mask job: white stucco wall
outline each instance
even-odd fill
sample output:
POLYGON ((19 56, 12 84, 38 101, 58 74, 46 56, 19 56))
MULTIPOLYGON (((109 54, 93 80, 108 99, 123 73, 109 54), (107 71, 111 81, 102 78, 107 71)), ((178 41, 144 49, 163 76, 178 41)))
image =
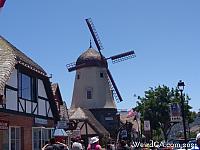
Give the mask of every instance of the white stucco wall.
POLYGON ((6 109, 13 110, 17 110, 17 91, 9 90, 11 89, 6 89, 6 109))
POLYGON ((77 70, 75 79, 74 86, 72 101, 71 107, 74 108, 74 107, 93 108, 116 108, 116 106, 112 96, 107 78, 106 68, 92 67, 85 67, 87 68, 82 68, 78 70, 77 70), (87 99, 86 93, 88 88, 92 88, 93 94, 93 95, 92 99, 87 99), (100 77, 100 73, 103 73, 103 78, 100 77), (77 75, 79 74, 80 75, 80 79, 77 79, 77 75))
POLYGON ((53 117, 52 110, 51 110, 49 102, 47 104, 47 112, 49 109, 48 116, 49 117, 53 117))
POLYGON ((18 70, 14 69, 11 74, 11 75, 6 84, 15 88, 17 88, 17 71, 18 70))
POLYGON ((19 111, 22 112, 24 111, 25 107, 25 101, 23 99, 19 99, 19 100, 21 104, 19 104, 19 111))
POLYGON ((37 103, 34 103, 32 104, 33 108, 34 114, 37 114, 38 106, 37 108, 37 103), (34 110, 35 110, 35 111, 34 112, 34 110))
POLYGON ((32 109, 31 111, 32 107, 31 109, 31 103, 33 102, 29 101, 26 101, 26 112, 28 113, 32 113, 32 109))
POLYGON ((38 110, 38 115, 46 116, 46 106, 45 105, 46 101, 41 99, 38 99, 38 106, 39 112, 38 110))
POLYGON ((38 96, 40 96, 46 98, 47 98, 47 96, 44 85, 42 80, 38 79, 38 96))
MULTIPOLYGON (((24 113, 33 113, 31 112, 35 109, 34 113, 35 115, 39 115, 46 116, 46 109, 48 110, 50 107, 49 101, 48 100, 40 99, 38 97, 37 101, 28 101, 28 100, 26 101, 22 99, 19 99, 21 105, 19 105, 19 111, 22 112, 23 112, 23 108, 25 110, 26 107, 26 112, 24 113), (37 103, 38 101, 38 106, 37 108, 37 103)), ((9 89, 6 89, 6 109, 13 110, 17 111, 18 109, 18 104, 17 100, 18 98, 17 91, 9 89)), ((17 71, 15 68, 12 72, 10 77, 6 84, 12 87, 17 89, 18 87, 17 82, 18 84, 17 71)), ((44 85, 43 81, 40 79, 38 79, 38 96, 48 99, 44 85)), ((49 117, 53 117, 52 112, 52 111, 50 108, 48 115, 49 117)))

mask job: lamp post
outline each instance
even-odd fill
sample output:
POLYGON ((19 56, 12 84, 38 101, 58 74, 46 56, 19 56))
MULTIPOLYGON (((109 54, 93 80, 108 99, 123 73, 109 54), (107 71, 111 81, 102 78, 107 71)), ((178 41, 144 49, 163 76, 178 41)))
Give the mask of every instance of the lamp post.
POLYGON ((178 87, 177 85, 179 92, 180 90, 181 96, 181 106, 182 118, 183 124, 184 134, 184 138, 186 146, 186 150, 187 150, 187 142, 186 127, 185 116, 184 105, 183 92, 185 84, 184 83, 181 79, 178 83, 178 87))
MULTIPOLYGON (((187 120, 187 124, 188 136, 190 140, 190 135, 191 137, 190 132, 189 120, 189 116, 185 117, 188 118, 187 120)), ((189 100, 186 100, 187 108, 188 110, 189 108, 188 109, 189 106, 189 100)))

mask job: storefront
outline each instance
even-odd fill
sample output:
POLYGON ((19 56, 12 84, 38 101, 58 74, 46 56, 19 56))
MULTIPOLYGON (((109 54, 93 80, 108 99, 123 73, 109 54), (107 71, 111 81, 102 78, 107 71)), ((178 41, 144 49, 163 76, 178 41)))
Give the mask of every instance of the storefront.
POLYGON ((3 119, 0 119, 0 150, 41 150, 41 149, 49 139, 53 136, 54 130, 54 120, 50 119, 45 119, 36 117, 22 116, 0 112, 0 116, 7 116, 3 119))
POLYGON ((40 118, 36 118, 38 117, 34 118, 34 127, 32 127, 32 149, 35 150, 41 150, 41 149, 50 138, 53 137, 54 128, 50 127, 48 124, 48 120, 40 118))

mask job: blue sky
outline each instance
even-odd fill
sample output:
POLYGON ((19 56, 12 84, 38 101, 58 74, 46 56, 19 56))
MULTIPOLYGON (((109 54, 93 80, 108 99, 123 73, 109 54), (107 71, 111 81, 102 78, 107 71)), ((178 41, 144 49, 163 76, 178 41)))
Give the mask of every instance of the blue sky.
POLYGON ((130 50, 134 50, 136 54, 136 58, 116 64, 109 63, 109 67, 122 96, 124 101, 117 104, 118 108, 130 108, 135 106, 137 100, 134 94, 138 96, 144 96, 144 91, 148 90, 149 88, 164 84, 170 87, 175 87, 180 79, 184 81, 186 85, 184 92, 188 94, 191 98, 190 104, 196 112, 200 107, 199 98, 200 100, 200 37, 200 1, 198 0, 116 0, 103 0, 99 1, 89 0, 61 0, 57 1, 49 0, 7 0, 3 9, 0 13, 0 34, 43 67, 49 74, 53 74, 52 82, 58 82, 62 93, 63 98, 69 107, 71 101, 75 72, 69 73, 66 68, 66 64, 76 61, 77 57, 89 47, 89 41, 91 36, 84 19, 91 17, 94 23, 104 47, 103 53, 106 57, 130 50))

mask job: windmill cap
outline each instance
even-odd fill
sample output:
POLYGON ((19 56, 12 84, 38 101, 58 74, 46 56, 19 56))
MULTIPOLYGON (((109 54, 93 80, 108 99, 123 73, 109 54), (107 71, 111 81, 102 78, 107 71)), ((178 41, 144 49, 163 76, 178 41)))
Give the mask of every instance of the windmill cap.
POLYGON ((200 134, 199 132, 196 136, 196 140, 200 139, 200 134))
POLYGON ((76 62, 76 66, 80 65, 84 65, 83 64, 87 66, 94 66, 107 67, 107 62, 104 56, 102 60, 100 53, 93 48, 90 48, 88 49, 83 53, 79 56, 76 62))
POLYGON ((99 141, 100 140, 96 137, 92 137, 90 140, 90 144, 93 144, 99 141))

